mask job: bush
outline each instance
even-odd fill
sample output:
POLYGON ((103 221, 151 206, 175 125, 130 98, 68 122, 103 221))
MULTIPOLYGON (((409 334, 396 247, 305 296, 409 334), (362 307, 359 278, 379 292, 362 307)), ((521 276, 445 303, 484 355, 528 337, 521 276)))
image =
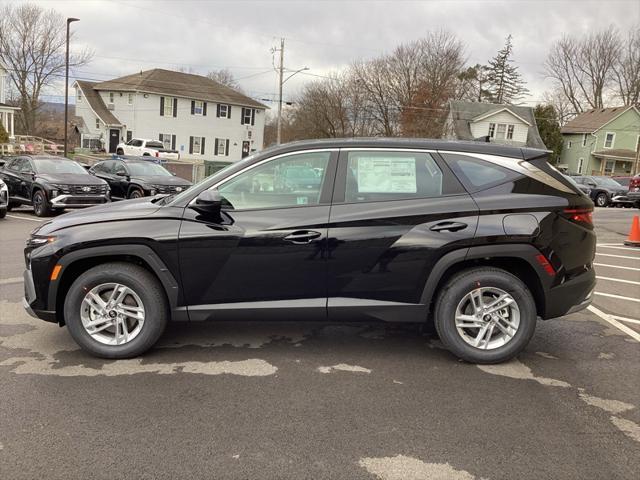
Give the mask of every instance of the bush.
POLYGON ((1 122, 0 125, 0 144, 9 142, 9 136, 1 122))

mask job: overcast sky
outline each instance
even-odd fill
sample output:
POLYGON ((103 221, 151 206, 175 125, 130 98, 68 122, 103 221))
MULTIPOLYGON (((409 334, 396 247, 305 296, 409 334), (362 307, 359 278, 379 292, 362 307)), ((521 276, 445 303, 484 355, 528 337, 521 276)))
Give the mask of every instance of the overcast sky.
MULTIPOLYGON (((514 57, 532 93, 528 100, 533 104, 548 87, 543 71, 543 63, 550 45, 564 34, 578 35, 612 24, 623 30, 640 23, 640 0, 543 0, 335 1, 300 1, 114 0, 43 0, 35 2, 46 8, 53 8, 68 17, 79 17, 81 21, 72 25, 75 34, 72 49, 88 45, 95 53, 92 63, 74 72, 76 77, 89 80, 104 80, 152 68, 176 69, 182 67, 203 74, 212 69, 229 68, 247 93, 256 99, 275 98, 277 87, 270 49, 285 37, 285 66, 293 70, 309 66, 309 74, 323 75, 343 68, 355 60, 375 57, 390 51, 400 43, 418 39, 430 30, 445 29, 455 33, 464 43, 469 64, 484 63, 501 48, 507 35, 513 34, 514 57)), ((304 83, 318 79, 310 75, 299 74, 285 84, 285 100, 292 99, 304 83)), ((62 95, 62 84, 46 92, 52 95, 62 95)), ((62 101, 62 96, 51 96, 49 100, 62 101)))

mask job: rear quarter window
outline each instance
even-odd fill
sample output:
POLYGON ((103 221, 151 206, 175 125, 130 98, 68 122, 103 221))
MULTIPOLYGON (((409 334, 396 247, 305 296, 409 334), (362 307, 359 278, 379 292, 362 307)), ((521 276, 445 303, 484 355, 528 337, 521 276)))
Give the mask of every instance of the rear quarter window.
POLYGON ((472 193, 487 189, 523 177, 519 173, 489 162, 465 155, 444 153, 442 155, 456 176, 468 191, 472 193))

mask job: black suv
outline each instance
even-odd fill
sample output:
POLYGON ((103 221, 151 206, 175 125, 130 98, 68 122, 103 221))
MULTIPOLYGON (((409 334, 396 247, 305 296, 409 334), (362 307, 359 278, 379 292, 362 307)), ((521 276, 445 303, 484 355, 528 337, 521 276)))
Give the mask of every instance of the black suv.
POLYGON ((579 184, 587 186, 591 189, 590 196, 597 207, 605 207, 616 201, 618 197, 626 197, 629 188, 623 186, 610 177, 602 176, 574 176, 573 179, 579 184))
POLYGON ((35 214, 41 217, 50 215, 55 211, 59 211, 69 208, 79 208, 97 205, 109 202, 109 188, 106 182, 91 175, 79 163, 63 157, 22 155, 8 160, 0 171, 0 176, 7 185, 9 198, 7 210, 23 204, 33 205, 35 214))
POLYGON ((533 335, 537 318, 552 319, 588 306, 596 279, 592 264, 596 242, 591 218, 593 203, 548 163, 546 151, 480 143, 400 139, 364 139, 297 142, 269 149, 227 167, 181 194, 133 200, 64 215, 34 231, 26 246, 25 306, 34 316, 66 326, 79 345, 92 354, 108 358, 124 358, 141 354, 158 340, 168 320, 276 319, 333 321, 378 320, 397 322, 433 322, 442 341, 457 356, 472 362, 491 363, 507 360, 523 350, 533 335), (320 182, 295 184, 285 181, 291 168, 316 171, 320 182))
POLYGON ((146 196, 153 196, 159 194, 172 194, 179 193, 193 185, 186 180, 175 176, 163 167, 150 160, 132 159, 114 159, 97 163, 89 170, 92 174, 108 182, 111 189, 111 195, 113 199, 138 198, 146 196))

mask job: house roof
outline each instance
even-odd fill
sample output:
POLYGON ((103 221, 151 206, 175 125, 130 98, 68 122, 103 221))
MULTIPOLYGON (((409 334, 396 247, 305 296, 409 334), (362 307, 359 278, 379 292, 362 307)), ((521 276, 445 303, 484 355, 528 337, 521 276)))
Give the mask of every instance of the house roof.
POLYGON ((7 104, 3 103, 0 103, 0 108, 15 110, 20 110, 20 108, 18 107, 11 106, 7 104))
POLYGON ((498 104, 494 104, 475 102, 468 102, 456 100, 450 101, 450 111, 456 136, 459 140, 474 140, 470 126, 476 120, 486 118, 502 111, 506 111, 523 120, 528 126, 528 133, 526 146, 546 150, 546 147, 539 134, 532 107, 498 104))
POLYGON ((500 109, 493 111, 489 111, 480 115, 480 116, 474 118, 473 121, 476 122, 490 117, 502 112, 507 112, 529 126, 532 124, 529 121, 516 114, 512 111, 505 107, 505 108, 500 109))
POLYGON ((96 82, 93 82, 77 80, 76 82, 81 89, 84 97, 93 111, 106 125, 117 126, 122 126, 121 122, 109 111, 97 90, 94 89, 96 82))
POLYGON ((575 117, 564 125, 561 130, 561 133, 566 134, 592 133, 598 130, 610 122, 630 109, 636 107, 628 106, 630 107, 623 106, 619 107, 615 107, 599 109, 593 109, 580 114, 575 117))
POLYGON ((606 149, 597 152, 593 152, 592 156, 593 155, 597 157, 613 157, 625 159, 630 160, 635 160, 636 156, 636 152, 632 150, 628 149, 606 149))
POLYGON ((269 107, 233 89, 209 78, 198 75, 161 69, 154 69, 98 83, 94 85, 95 90, 110 91, 136 91, 208 101, 265 109, 269 107))

